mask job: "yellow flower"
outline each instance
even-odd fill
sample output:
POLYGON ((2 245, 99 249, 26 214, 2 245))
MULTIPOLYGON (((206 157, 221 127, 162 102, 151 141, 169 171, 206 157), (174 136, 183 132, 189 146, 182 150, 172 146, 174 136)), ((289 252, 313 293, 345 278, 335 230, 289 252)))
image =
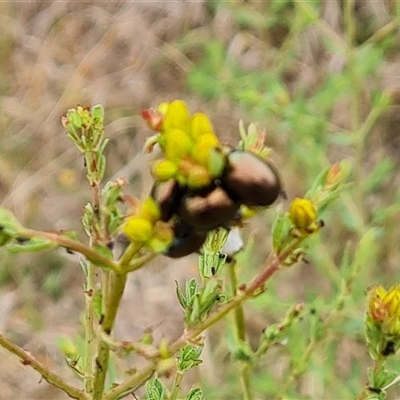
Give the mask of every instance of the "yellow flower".
POLYGON ((164 137, 165 138, 164 151, 165 157, 169 160, 174 161, 178 161, 188 154, 189 154, 192 144, 190 138, 186 132, 182 130, 178 129, 170 129, 165 132, 164 137))
POLYGON ((157 180, 164 181, 173 178, 183 185, 187 185, 192 188, 199 188, 209 185, 212 179, 221 176, 225 168, 226 162, 226 156, 219 150, 220 142, 214 133, 212 125, 208 117, 202 113, 196 113, 191 117, 186 103, 181 100, 175 100, 169 103, 161 103, 156 110, 146 110, 142 114, 149 124, 154 118, 156 126, 161 133, 156 135, 146 142, 145 150, 151 151, 155 143, 159 144, 163 152, 165 159, 153 164, 152 173, 157 180))
POLYGON ((147 219, 141 217, 135 216, 130 216, 126 221, 123 226, 123 230, 127 237, 133 242, 138 242, 145 243, 151 238, 153 229, 152 223, 147 219))
POLYGON ((314 205, 310 200, 302 198, 295 198, 292 203, 289 212, 289 217, 295 226, 297 228, 311 233, 319 229, 319 225, 317 219, 317 213, 316 209, 314 205))
POLYGON ((166 131, 170 129, 179 129, 185 131, 189 131, 190 127, 190 118, 189 111, 187 105, 184 101, 178 100, 174 100, 166 107, 165 105, 160 108, 166 109, 166 111, 162 127, 162 132, 166 131))
POLYGON ((371 287, 368 293, 368 302, 367 317, 377 325, 383 333, 391 335, 400 335, 400 285, 392 286, 387 292, 380 284, 375 286, 371 287))
POLYGON ((163 102, 158 105, 157 110, 161 115, 165 116, 169 107, 170 102, 163 102))
POLYGON ((196 113, 192 116, 191 121, 191 135, 194 140, 197 140, 197 138, 205 134, 212 134, 214 133, 213 128, 209 119, 205 114, 201 113, 196 113))
POLYGON ((146 244, 149 249, 157 253, 165 252, 169 247, 173 241, 174 237, 174 233, 172 229, 168 224, 161 221, 157 221, 154 227, 153 235, 147 244, 146 244))
POLYGON ((152 198, 150 197, 143 201, 138 210, 136 215, 139 217, 146 219, 151 223, 155 223, 156 221, 160 219, 161 215, 160 207, 159 204, 152 198))
POLYGON ((176 175, 178 169, 177 164, 167 159, 163 159, 153 164, 151 172, 152 174, 155 179, 163 182, 168 180, 176 175))
POLYGON ((218 146, 219 142, 217 138, 214 134, 210 132, 211 133, 206 133, 201 136, 197 138, 196 142, 191 150, 191 155, 193 159, 201 165, 208 169, 210 162, 210 154, 212 149, 218 146))
POLYGON ((396 353, 400 347, 400 285, 393 285, 387 292, 381 285, 375 285, 369 288, 368 292, 365 323, 365 334, 369 352, 373 360, 382 360, 396 353))

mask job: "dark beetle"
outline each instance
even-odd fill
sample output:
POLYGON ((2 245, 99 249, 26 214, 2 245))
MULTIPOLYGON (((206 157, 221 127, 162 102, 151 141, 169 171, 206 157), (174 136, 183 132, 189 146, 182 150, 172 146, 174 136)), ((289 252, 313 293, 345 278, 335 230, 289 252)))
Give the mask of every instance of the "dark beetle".
POLYGON ((205 241, 207 236, 207 232, 196 231, 189 225, 177 219, 174 226, 174 239, 168 250, 163 254, 172 258, 178 258, 186 256, 190 254, 199 250, 205 241))
POLYGON ((248 206, 270 206, 282 193, 282 189, 279 175, 275 167, 270 163, 262 159, 253 153, 236 150, 228 154, 228 162, 224 172, 221 178, 221 185, 233 200, 244 204, 248 206))
POLYGON ((211 186, 207 192, 196 193, 196 192, 185 195, 179 208, 178 213, 179 217, 185 222, 189 224, 199 231, 209 231, 227 224, 235 217, 240 205, 238 202, 234 202, 222 187, 216 186, 211 186))
POLYGON ((169 221, 173 214, 176 212, 182 197, 184 195, 185 189, 179 185, 177 181, 171 179, 165 182, 155 182, 151 190, 150 195, 159 203, 161 212, 161 220, 165 222, 169 221))

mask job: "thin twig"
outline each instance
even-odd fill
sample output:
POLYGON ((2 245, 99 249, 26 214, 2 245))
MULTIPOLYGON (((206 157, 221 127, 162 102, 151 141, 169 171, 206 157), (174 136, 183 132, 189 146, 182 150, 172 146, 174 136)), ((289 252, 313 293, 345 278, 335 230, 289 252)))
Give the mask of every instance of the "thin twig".
POLYGON ((69 395, 69 397, 80 400, 90 400, 89 396, 81 390, 65 382, 63 378, 53 372, 35 358, 29 351, 25 350, 9 340, 4 335, 0 333, 0 346, 1 346, 21 359, 23 365, 29 366, 41 374, 42 377, 49 383, 59 388, 69 395))
MULTIPOLYGON (((111 282, 109 296, 105 299, 103 299, 103 311, 104 309, 103 319, 101 323, 102 328, 106 334, 110 334, 113 328, 116 316, 122 296, 125 287, 127 276, 126 274, 110 274, 110 278, 111 282)), ((108 345, 104 340, 100 340, 96 362, 94 382, 94 387, 93 400, 101 400, 103 396, 105 384, 105 381, 108 369, 110 350, 108 345)))
POLYGON ((64 247, 69 250, 79 253, 83 255, 89 260, 99 267, 107 270, 111 270, 115 272, 119 272, 117 265, 113 261, 106 257, 101 254, 94 249, 77 240, 74 240, 62 234, 52 232, 48 232, 38 231, 26 228, 23 228, 20 232, 20 236, 29 238, 38 237, 43 238, 55 243, 59 246, 64 247))

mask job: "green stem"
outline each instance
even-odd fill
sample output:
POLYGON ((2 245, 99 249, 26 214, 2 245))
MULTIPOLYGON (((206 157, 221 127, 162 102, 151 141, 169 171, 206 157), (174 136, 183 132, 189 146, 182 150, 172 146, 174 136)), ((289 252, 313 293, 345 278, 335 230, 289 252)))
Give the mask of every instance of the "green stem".
POLYGON ((93 299, 95 291, 95 266, 89 261, 87 271, 85 293, 85 322, 84 327, 85 335, 84 368, 84 391, 91 396, 93 392, 94 374, 94 365, 93 361, 94 357, 95 334, 94 327, 95 320, 94 303, 93 299))
POLYGON ((88 400, 91 398, 83 391, 70 385, 62 378, 50 370, 35 358, 30 352, 23 349, 9 340, 4 335, 0 333, 0 346, 1 346, 21 359, 23 365, 31 367, 41 374, 42 377, 49 383, 59 388, 69 395, 69 397, 80 400, 88 400))
MULTIPOLYGON (((234 314, 235 328, 236 335, 238 342, 245 340, 245 329, 244 314, 242 305, 239 305, 235 310, 234 314)), ((232 291, 233 297, 236 293, 238 285, 237 272, 237 265, 236 260, 229 264, 229 271, 230 283, 232 291)))
POLYGON ((106 270, 111 270, 115 272, 119 272, 117 265, 113 261, 99 253, 94 249, 77 240, 74 240, 64 235, 58 233, 38 231, 26 228, 23 228, 20 232, 20 236, 29 238, 38 237, 46 239, 60 246, 72 251, 79 253, 83 255, 97 266, 106 270))
MULTIPOLYGON (((244 400, 253 400, 251 378, 251 372, 252 368, 249 364, 244 362, 240 362, 240 378, 243 395, 244 400)), ((245 341, 245 324, 244 313, 242 304, 239 304, 234 310, 234 329, 236 333, 236 340, 239 345, 245 341)), ((229 264, 229 274, 231 287, 233 296, 236 294, 238 285, 237 269, 237 265, 236 260, 229 264)))
MULTIPOLYGON (((108 336, 112 331, 127 279, 127 274, 114 274, 110 274, 110 290, 108 295, 103 301, 103 317, 101 323, 101 327, 108 336)), ((98 350, 98 354, 96 360, 93 400, 101 400, 104 392, 105 382, 108 369, 110 350, 108 345, 105 340, 100 340, 98 350)))
POLYGON ((114 400, 120 398, 122 395, 130 393, 139 387, 151 377, 157 369, 157 362, 153 362, 148 365, 139 371, 131 377, 125 382, 115 387, 109 391, 103 396, 102 400, 114 400))
POLYGON ((127 272, 128 269, 129 271, 129 264, 130 264, 133 257, 135 256, 142 246, 141 244, 131 242, 121 257, 118 264, 120 270, 127 272))
POLYGON ((242 362, 240 373, 240 377, 242 389, 243 391, 243 399, 246 400, 252 400, 253 398, 252 386, 251 381, 252 372, 252 368, 250 364, 242 362))
POLYGON ((169 400, 176 400, 179 392, 179 388, 180 388, 183 377, 183 375, 181 372, 177 371, 174 378, 172 392, 171 392, 169 400))

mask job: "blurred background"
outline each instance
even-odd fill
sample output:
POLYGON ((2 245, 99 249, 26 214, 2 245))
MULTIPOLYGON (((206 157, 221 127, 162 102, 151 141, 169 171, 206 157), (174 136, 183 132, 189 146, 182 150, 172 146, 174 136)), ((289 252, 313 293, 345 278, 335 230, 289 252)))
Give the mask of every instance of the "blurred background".
MULTIPOLYGON (((286 395, 292 399, 354 398, 367 381, 366 369, 370 364, 363 337, 364 290, 373 283, 391 284, 398 281, 400 204, 399 197, 400 98, 399 3, 395 0, 302 1, 298 0, 242 1, 132 1, 128 2, 62 1, 0 2, 0 204, 10 209, 25 226, 42 230, 74 229, 85 240, 80 221, 83 205, 91 199, 82 158, 64 133, 59 118, 71 107, 101 103, 106 109, 106 135, 109 139, 107 179, 128 178, 127 192, 139 197, 147 195, 152 184, 147 165, 152 156, 143 155, 142 147, 150 132, 139 115, 142 107, 155 107, 162 101, 186 99, 192 112, 203 111, 209 115, 221 140, 235 145, 239 141, 238 122, 256 122, 267 132, 266 144, 273 148, 272 159, 282 175, 289 200, 303 195, 323 168, 346 157, 353 164, 353 187, 323 216, 326 226, 306 262, 283 271, 269 283, 268 293, 246 305, 246 324, 250 340, 256 344, 264 327, 281 319, 289 305, 304 301, 309 311, 303 324, 290 334, 297 337, 296 347, 275 348, 254 374, 257 399, 272 399, 287 382, 293 354, 303 352, 310 340, 309 324, 323 319, 338 299, 345 254, 353 254, 361 236, 371 227, 375 234, 374 250, 347 292, 346 306, 334 321, 328 334, 307 360, 307 367, 289 383, 286 395)), ((77 336, 81 331, 80 320, 84 302, 82 285, 84 277, 76 256, 60 251, 16 257, 1 250, 0 273, 0 330, 61 374, 77 382, 54 343, 59 335, 77 336)), ((149 328, 157 339, 164 337, 178 338, 182 329, 182 313, 175 295, 175 281, 183 282, 198 274, 196 255, 177 260, 161 257, 129 279, 115 333, 120 339, 137 340, 149 328)), ((235 400, 241 398, 236 366, 230 357, 229 346, 232 336, 228 322, 220 324, 207 333, 203 364, 183 385, 201 385, 208 400, 235 400)), ((39 380, 39 375, 21 364, 15 357, 0 349, 1 399, 64 399, 68 397, 39 380)), ((241 282, 250 281, 270 250, 270 225, 276 212, 275 206, 251 220, 242 233, 256 243, 249 263, 242 268, 241 282)))

